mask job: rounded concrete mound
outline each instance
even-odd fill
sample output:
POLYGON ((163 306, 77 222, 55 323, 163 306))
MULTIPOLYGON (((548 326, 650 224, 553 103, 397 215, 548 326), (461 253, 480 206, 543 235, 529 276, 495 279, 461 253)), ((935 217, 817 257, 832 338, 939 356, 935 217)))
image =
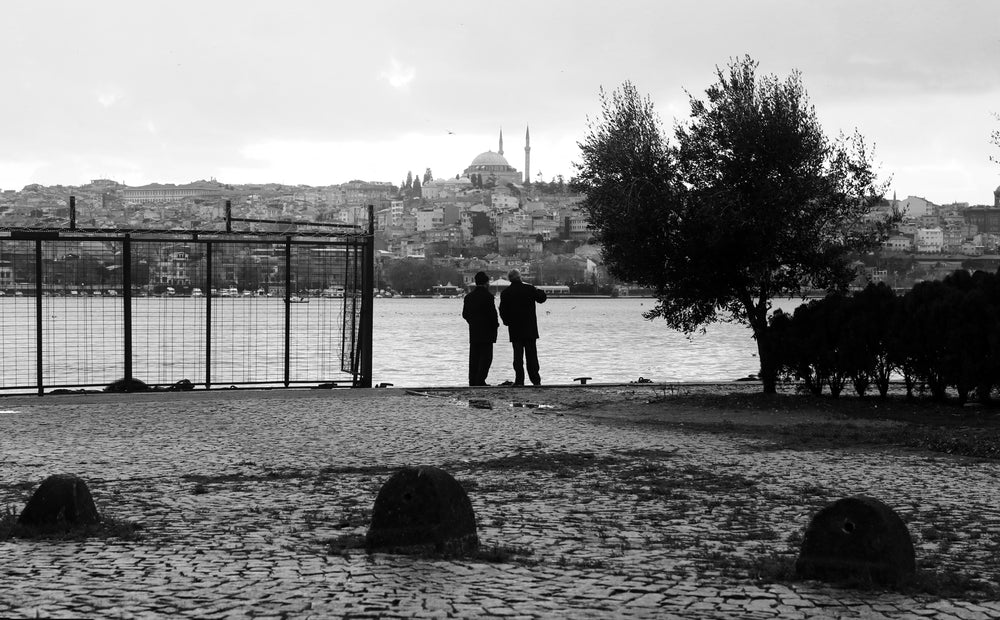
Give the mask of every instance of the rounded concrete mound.
POLYGON ((915 573, 915 553, 910 534, 904 522, 893 510, 879 500, 865 496, 855 496, 841 499, 823 508, 814 516, 807 529, 796 564, 796 574, 802 579, 816 579, 829 582, 853 582, 870 583, 885 586, 897 586, 912 578, 915 573))
POLYGON ((437 552, 459 553, 477 550, 478 544, 475 518, 470 499, 461 484, 445 471, 431 466, 406 467, 393 474, 382 486, 374 504, 371 523, 366 536, 366 547, 370 550, 379 550, 407 552, 429 550, 437 552))
POLYGON ((38 487, 19 516, 18 524, 30 527, 54 527, 63 526, 70 527, 96 524, 101 520, 88 486, 81 478, 72 474, 57 474, 47 477, 38 487))

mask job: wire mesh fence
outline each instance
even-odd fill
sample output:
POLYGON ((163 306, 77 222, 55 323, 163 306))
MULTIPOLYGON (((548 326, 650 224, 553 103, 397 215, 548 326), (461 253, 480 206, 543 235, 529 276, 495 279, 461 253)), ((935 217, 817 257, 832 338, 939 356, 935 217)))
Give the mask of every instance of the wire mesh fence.
POLYGON ((361 322, 365 248, 372 240, 363 234, 328 237, 217 235, 154 235, 15 232, 0 241, 0 390, 9 392, 106 386, 121 379, 138 380, 149 386, 169 387, 183 382, 210 387, 346 382, 350 385, 371 384, 364 374, 361 322))

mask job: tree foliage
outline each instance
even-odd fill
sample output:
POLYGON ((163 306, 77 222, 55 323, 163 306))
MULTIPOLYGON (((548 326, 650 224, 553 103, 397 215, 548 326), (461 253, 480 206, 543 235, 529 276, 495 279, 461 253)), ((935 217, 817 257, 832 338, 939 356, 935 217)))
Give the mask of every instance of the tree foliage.
POLYGON ((434 285, 450 283, 460 285, 462 281, 461 273, 453 267, 448 265, 440 265, 429 259, 402 259, 392 261, 387 265, 383 273, 385 279, 392 289, 405 294, 428 294, 434 285))
POLYGON ((873 383, 882 397, 887 395, 891 374, 902 373, 908 396, 927 391, 933 400, 944 400, 949 389, 954 390, 960 404, 973 397, 983 404, 990 403, 1000 375, 1000 274, 957 270, 942 280, 920 282, 899 298, 886 284, 873 284, 848 296, 835 293, 799 306, 791 316, 777 311, 770 320, 779 365, 785 375, 802 381, 806 388, 818 396, 827 385, 835 397, 849 378, 858 396, 864 396, 873 383))
POLYGON ((749 325, 757 342, 765 391, 774 391, 777 373, 767 320, 773 297, 802 296, 810 289, 844 290, 854 276, 850 254, 874 247, 887 234, 890 223, 865 219, 885 191, 878 181, 862 136, 826 138, 797 72, 787 77, 757 76, 757 63, 747 56, 716 70, 716 82, 706 90, 704 100, 690 95, 690 117, 675 126, 673 143, 663 131, 652 102, 628 82, 610 94, 601 92, 602 115, 580 144, 581 155, 575 187, 587 193, 584 205, 613 276, 653 288, 659 301, 646 318, 662 317, 674 328, 690 332, 718 320, 733 320, 749 325))

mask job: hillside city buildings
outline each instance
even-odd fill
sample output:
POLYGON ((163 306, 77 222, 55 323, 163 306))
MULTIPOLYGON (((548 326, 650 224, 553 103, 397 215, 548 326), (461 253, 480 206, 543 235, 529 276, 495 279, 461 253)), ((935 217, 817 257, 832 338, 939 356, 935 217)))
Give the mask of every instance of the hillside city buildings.
MULTIPOLYGON (((326 222, 367 227, 368 205, 374 206, 379 274, 394 260, 425 260, 450 267, 464 281, 446 283, 466 287, 478 270, 499 278, 514 266, 537 284, 609 286, 615 284, 608 276, 580 205, 583 196, 571 192, 563 178, 530 183, 530 132, 525 130, 523 172, 506 159, 501 131, 496 151, 488 150, 471 158, 469 165, 457 174, 435 178, 429 168, 408 185, 356 180, 322 187, 267 184, 228 185, 213 179, 181 185, 163 184, 132 186, 101 178, 79 187, 29 185, 20 190, 0 191, 0 228, 31 227, 67 228, 69 195, 75 197, 77 227, 107 229, 222 230, 228 200, 236 217, 301 222, 326 222)), ((989 204, 956 203, 939 205, 917 195, 883 201, 876 214, 898 209, 904 218, 876 254, 858 257, 858 287, 867 282, 885 282, 895 287, 907 287, 923 279, 938 279, 957 268, 995 270, 1000 266, 1000 191, 997 187, 989 204)), ((152 283, 186 286, 198 270, 186 268, 183 248, 150 261, 152 283)), ((0 289, 10 286, 15 278, 9 257, 0 256, 0 289)), ((249 257, 269 270, 275 267, 264 257, 249 257)), ((296 225, 286 225, 281 232, 295 232, 296 225)), ((237 274, 230 285, 240 287, 237 274)))
MULTIPOLYGON (((462 172, 436 179, 429 169, 408 187, 384 182, 356 181, 320 187, 272 184, 228 185, 211 178, 183 185, 159 184, 132 186, 100 178, 80 187, 29 185, 19 191, 0 191, 0 228, 31 227, 67 228, 69 196, 74 195, 78 228, 150 230, 220 230, 224 225, 226 200, 230 202, 233 215, 239 218, 328 223, 367 226, 369 204, 374 208, 379 267, 395 259, 428 260, 451 266, 464 281, 449 283, 464 287, 480 269, 498 277, 515 267, 537 282, 609 284, 608 276, 600 264, 600 249, 588 242, 592 235, 579 205, 582 196, 572 193, 561 177, 548 182, 525 183, 530 171, 530 133, 526 128, 523 172, 509 162, 504 154, 503 133, 499 135, 498 148, 477 154, 462 172)), ((197 270, 184 268, 184 251, 150 261, 153 283, 185 287, 197 270)), ((4 287, 3 260, 0 256, 0 288, 4 287)), ((293 232, 297 227, 289 224, 282 232, 293 232)))

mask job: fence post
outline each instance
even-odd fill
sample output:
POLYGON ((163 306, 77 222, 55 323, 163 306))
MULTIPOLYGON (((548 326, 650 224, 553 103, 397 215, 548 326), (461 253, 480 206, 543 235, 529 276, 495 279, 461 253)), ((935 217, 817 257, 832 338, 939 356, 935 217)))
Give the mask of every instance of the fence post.
POLYGON ((232 233, 232 217, 231 200, 226 199, 225 204, 225 227, 226 233, 232 233))
POLYGON ((69 215, 70 219, 69 226, 70 230, 76 230, 76 201, 75 196, 71 195, 69 198, 69 215))
POLYGON ((287 388, 290 384, 290 326, 291 304, 290 300, 291 294, 291 236, 287 236, 285 246, 285 273, 284 322, 284 386, 287 388))
POLYGON ((126 234, 122 242, 122 277, 123 299, 124 359, 124 378, 127 385, 131 385, 133 374, 132 360, 133 356, 133 338, 131 305, 132 297, 131 291, 132 285, 131 273, 132 269, 131 256, 131 242, 130 235, 126 234))
POLYGON ((212 271, 213 243, 210 241, 206 241, 206 288, 204 292, 206 301, 205 364, 205 386, 206 390, 211 388, 212 335, 212 286, 213 282, 212 271))
POLYGON ((362 349, 360 387, 371 388, 373 383, 372 370, 373 340, 373 311, 374 289, 374 243, 375 239, 374 210, 374 205, 368 205, 368 228, 363 248, 362 295, 361 299, 362 303, 359 330, 360 348, 362 349))
POLYGON ((36 368, 37 390, 39 396, 44 395, 43 360, 43 313, 42 302, 43 298, 42 293, 43 276, 42 259, 42 239, 38 238, 35 242, 35 282, 36 326, 36 368))

